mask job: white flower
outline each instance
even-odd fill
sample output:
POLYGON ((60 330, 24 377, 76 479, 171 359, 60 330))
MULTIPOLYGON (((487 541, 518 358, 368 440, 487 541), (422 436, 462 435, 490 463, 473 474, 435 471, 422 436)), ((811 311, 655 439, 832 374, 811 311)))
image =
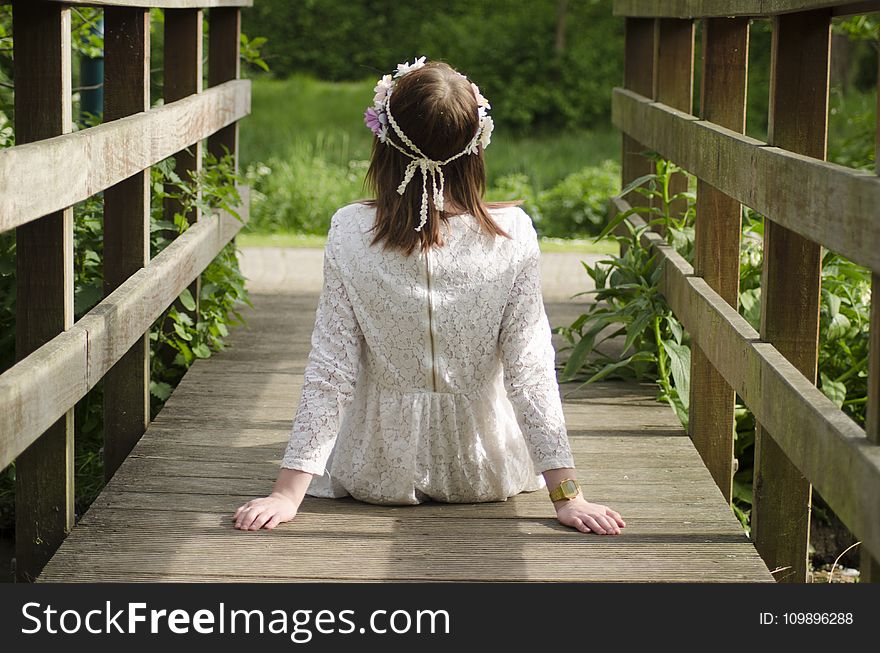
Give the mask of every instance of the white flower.
POLYGON ((395 78, 400 77, 414 70, 417 70, 425 65, 426 56, 423 56, 417 59, 411 64, 404 62, 397 65, 397 71, 394 76, 395 78))
MULTIPOLYGON (((478 106, 482 109, 491 109, 491 106, 487 99, 482 95, 478 87, 475 83, 471 82, 472 89, 475 95, 477 102, 478 106)), ((485 115, 485 110, 484 112, 480 115, 485 115)))
POLYGON ((480 143, 484 149, 491 143, 491 136, 494 129, 494 121, 490 116, 486 116, 483 121, 483 128, 480 137, 480 143))
POLYGON ((385 74, 378 82, 374 89, 375 96, 374 97, 374 105, 381 107, 394 84, 391 74, 385 74))

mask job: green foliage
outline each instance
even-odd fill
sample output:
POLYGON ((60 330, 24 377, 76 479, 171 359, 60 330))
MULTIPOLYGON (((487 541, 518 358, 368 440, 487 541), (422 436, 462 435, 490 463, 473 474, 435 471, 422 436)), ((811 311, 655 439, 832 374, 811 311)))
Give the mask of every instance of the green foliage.
POLYGON ((574 235, 589 234, 595 235, 601 231, 606 219, 607 198, 619 189, 620 168, 616 161, 605 160, 598 166, 586 167, 570 174, 553 187, 539 194, 537 212, 533 217, 536 222, 536 227, 542 235, 554 237, 569 237, 574 235))
MULTIPOLYGON (((243 323, 243 318, 237 308, 241 302, 250 305, 233 242, 224 247, 202 274, 198 305, 198 320, 194 319, 196 302, 189 289, 184 289, 177 302, 155 322, 150 332, 151 350, 151 373, 150 392, 156 400, 152 403, 151 412, 155 416, 183 375, 196 359, 209 358, 213 352, 225 349, 224 338, 229 334, 229 327, 243 323), (173 358, 162 354, 167 351, 173 352, 173 358)), ((153 217, 151 229, 151 250, 158 254, 191 226, 186 216, 197 209, 205 216, 222 209, 239 218, 236 210, 241 201, 235 182, 242 181, 234 169, 233 157, 227 154, 219 160, 208 152, 201 170, 183 179, 174 170, 173 159, 166 160, 151 169, 153 217), (179 208, 170 222, 163 218, 163 206, 168 197, 177 200, 179 208)))
MULTIPOLYGON (((243 322, 238 307, 243 303, 249 304, 233 243, 227 245, 203 272, 198 319, 193 319, 194 299, 186 289, 178 301, 187 310, 170 309, 157 320, 150 330, 151 354, 151 412, 154 417, 193 361, 199 358, 206 358, 225 347, 224 340, 232 326, 243 322), (165 347, 176 353, 172 359, 160 354, 165 347)), ((197 206, 206 214, 222 209, 233 212, 240 200, 235 184, 240 178, 234 171, 232 157, 227 155, 218 160, 208 152, 201 172, 183 179, 174 172, 173 160, 162 161, 151 169, 153 188, 151 204, 151 250, 154 257, 190 226, 184 214, 197 206), (164 200, 169 197, 179 199, 182 209, 169 221, 164 220, 164 200)), ((103 199, 99 194, 74 206, 74 303, 76 320, 88 312, 103 298, 103 199)), ((99 382, 75 407, 75 468, 76 510, 81 515, 103 486, 103 465, 101 455, 103 443, 103 383, 99 382)), ((14 361, 15 259, 14 232, 0 233, 0 372, 14 361)), ((15 464, 0 473, 0 528, 12 528, 15 464)))
POLYGON ((850 92, 845 94, 840 87, 832 87, 830 94, 829 127, 828 159, 836 163, 854 168, 873 171, 875 167, 875 139, 877 116, 876 88, 866 93, 850 92))
POLYGON ((372 144, 372 133, 364 126, 363 113, 373 96, 373 80, 331 83, 300 75, 285 80, 255 79, 252 84, 252 112, 242 124, 240 160, 244 166, 274 158, 286 158, 290 148, 311 147, 331 164, 346 165, 351 160, 364 160, 369 158, 372 144))
MULTIPOLYGON (((229 327, 242 321, 237 308, 241 303, 249 303, 235 253, 235 243, 228 244, 203 273, 197 321, 193 319, 195 303, 187 289, 177 302, 187 310, 170 309, 150 329, 152 414, 156 414, 190 364, 223 348, 229 327), (176 353, 173 357, 160 355, 164 349, 176 353)), ((157 255, 190 225, 182 214, 196 206, 206 214, 222 208, 233 213, 240 200, 234 183, 241 178, 233 172, 231 156, 218 159, 206 154, 205 165, 200 174, 184 179, 175 174, 172 160, 163 161, 151 169, 153 188, 151 211, 151 256, 157 255), (176 197, 184 208, 168 222, 164 218, 163 201, 168 197, 176 197)), ((100 194, 74 205, 74 318, 79 319, 103 298, 103 199, 100 194)), ((76 511, 81 514, 103 486, 103 382, 99 382, 74 408, 76 511)), ((0 374, 14 363, 15 305, 15 231, 0 232, 0 374)), ((14 146, 12 78, 13 35, 10 5, 0 5, 0 149, 14 146)), ((103 12, 96 8, 72 7, 71 44, 75 58, 99 56, 103 48, 103 35, 92 31, 103 12)), ((13 527, 15 465, 0 471, 0 529, 13 527)), ((153 67, 161 73, 163 12, 154 8, 151 12, 153 67)), ((266 69, 260 50, 266 39, 241 37, 242 60, 259 68, 266 69)), ((101 116, 78 116, 77 130, 100 124, 101 116)), ((73 65, 74 105, 78 104, 78 65, 73 65)), ((161 74, 152 76, 153 96, 161 95, 161 74)))
POLYGON ((608 378, 618 378, 656 381, 660 389, 659 399, 667 401, 685 425, 689 395, 690 353, 687 336, 660 293, 658 284, 662 268, 656 264, 656 255, 640 241, 646 229, 662 226, 668 242, 687 254, 693 214, 692 206, 681 216, 673 216, 669 203, 680 198, 691 199, 689 192, 670 196, 669 181, 679 167, 654 155, 656 173, 644 176, 623 190, 621 195, 631 191, 644 195, 660 206, 636 207, 630 212, 620 214, 607 224, 599 238, 609 237, 620 226, 627 234, 611 236, 623 246, 623 253, 584 268, 595 283, 595 303, 571 325, 555 328, 567 342, 571 352, 559 378, 563 381, 586 379, 585 384, 608 378), (644 215, 645 225, 635 229, 625 218, 634 213, 644 215))
POLYGON ((269 68, 262 56, 261 49, 268 40, 264 37, 256 37, 251 39, 244 33, 240 33, 240 55, 242 60, 260 69, 265 72, 269 72, 269 68))
MULTIPOLYGON (((694 197, 690 192, 669 197, 669 177, 680 169, 650 153, 656 164, 656 172, 637 179, 619 193, 623 195, 633 191, 652 198, 653 207, 636 207, 613 218, 599 237, 624 227, 627 235, 614 237, 626 248, 624 253, 584 268, 595 283, 596 303, 570 325, 555 328, 567 341, 568 358, 560 374, 560 380, 584 380, 587 384, 604 378, 651 379, 659 386, 659 399, 668 402, 686 427, 690 381, 690 341, 659 292, 660 269, 651 250, 643 245, 640 236, 647 227, 661 225, 667 242, 688 260, 692 260, 693 246, 694 197), (671 214, 669 202, 678 197, 685 199, 689 208, 680 215, 671 214), (648 225, 635 230, 626 219, 631 213, 643 216, 648 225)), ((826 252, 823 258, 820 313, 819 388, 858 424, 865 424, 871 278, 868 270, 834 253, 826 252)), ((743 220, 740 266, 740 313, 758 330, 760 321, 760 289, 763 245, 763 217, 748 209, 743 220)), ((739 402, 735 411, 735 454, 740 466, 734 477, 733 509, 747 530, 750 516, 754 459, 755 420, 751 412, 739 402)), ((821 518, 828 509, 817 496, 817 515, 821 518)))
MULTIPOLYGON (((254 112, 242 134, 242 157, 252 189, 251 220, 247 230, 260 233, 295 232, 306 234, 325 234, 332 214, 338 207, 365 197, 363 182, 373 137, 363 124, 362 110, 372 96, 372 83, 330 83, 298 76, 287 81, 256 79, 253 86, 254 112)), ((582 132, 517 136, 498 130, 487 153, 489 200, 522 199, 543 236, 572 236, 597 233, 604 199, 618 188, 619 167, 612 157, 619 156, 619 137, 612 132, 582 132)))
POLYGON ((823 259, 822 284, 822 302, 820 316, 820 332, 822 345, 819 353, 820 387, 826 395, 860 424, 864 424, 866 416, 869 333, 871 290, 871 278, 867 270, 832 252, 826 252, 823 259))
POLYGON ((367 165, 366 161, 350 160, 346 166, 334 163, 320 153, 319 148, 304 146, 291 147, 286 158, 270 158, 265 163, 253 164, 247 170, 247 181, 252 186, 251 205, 251 229, 262 231, 279 231, 290 230, 302 233, 319 234, 327 232, 332 215, 338 208, 363 196, 363 178, 367 165))
POLYGON ((499 124, 525 129, 540 125, 591 127, 606 123, 610 108, 609 88, 618 83, 622 61, 623 20, 613 16, 609 0, 587 0, 568 4, 564 16, 563 41, 557 41, 559 11, 564 5, 557 0, 537 0, 526 3, 515 0, 500 0, 491 3, 451 0, 441 3, 419 0, 405 4, 390 0, 310 0, 299 2, 262 0, 242 15, 245 29, 268 36, 266 55, 278 77, 302 73, 333 81, 375 79, 401 61, 424 55, 433 60, 445 60, 478 82, 493 105, 493 116, 499 124), (322 47, 307 46, 318 42, 322 47))
POLYGON ((851 16, 834 24, 834 32, 847 35, 852 41, 871 41, 876 42, 880 41, 880 20, 874 15, 867 14, 851 16))
POLYGON ((488 200, 522 200, 524 210, 533 218, 536 229, 543 238, 573 237, 599 234, 605 222, 607 197, 616 192, 619 187, 620 169, 617 161, 605 160, 596 166, 586 166, 570 174, 548 189, 542 189, 534 184, 527 174, 519 172, 500 177, 487 194, 488 200))

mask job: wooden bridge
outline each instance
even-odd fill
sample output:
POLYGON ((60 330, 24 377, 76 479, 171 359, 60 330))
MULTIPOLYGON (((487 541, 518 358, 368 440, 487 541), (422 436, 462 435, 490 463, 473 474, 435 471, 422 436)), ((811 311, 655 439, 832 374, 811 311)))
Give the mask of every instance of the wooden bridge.
MULTIPOLYGON (((626 25, 625 87, 614 90, 613 119, 624 134, 624 184, 651 170, 639 151, 651 148, 698 176, 697 257, 693 268, 651 231, 644 236, 663 267, 663 292, 695 343, 689 435, 649 387, 608 382, 577 391, 562 383, 566 417, 581 476, 590 498, 615 505, 629 522, 621 537, 586 536, 557 525, 548 498, 538 491, 493 504, 378 507, 347 500, 306 499, 296 520, 270 532, 244 533, 233 530, 230 514, 241 501, 266 492, 275 476, 301 385, 317 294, 292 283, 283 291, 256 293, 247 326, 232 334, 232 348, 194 364, 154 422, 148 422, 148 328, 242 225, 228 215, 193 216, 194 225, 152 261, 143 246, 149 230, 148 168, 176 152, 181 166, 198 166, 198 142, 207 137, 209 149, 236 148, 236 122, 249 111, 249 84, 238 79, 239 4, 232 0, 92 0, 106 6, 106 123, 70 135, 69 2, 15 3, 16 125, 19 146, 0 152, 0 230, 15 228, 18 239, 18 363, 0 377, 0 468, 16 460, 17 561, 20 579, 56 580, 293 580, 768 581, 805 579, 811 484, 862 541, 863 578, 876 581, 880 537, 880 309, 873 310, 868 428, 860 429, 815 388, 820 248, 825 245, 880 274, 880 183, 876 176, 825 163, 830 19, 836 13, 880 10, 880 2, 841 3, 816 0, 614 2, 626 25), (110 483, 73 528, 72 406, 105 377, 105 461, 110 483), (72 320, 71 205, 101 190, 105 193, 105 300, 74 324, 72 320), (749 16, 774 16, 770 142, 743 136, 749 16), (730 509, 734 392, 753 410, 759 422, 753 541, 747 539, 730 509), (767 215, 761 333, 756 333, 736 311, 741 203, 767 215), (148 9, 166 7, 166 87, 166 105, 151 110, 144 80, 149 71, 148 9), (703 22, 700 116, 692 115, 695 19, 703 22), (201 89, 201 18, 207 7, 209 26, 208 89, 201 89)), ((546 296, 551 323, 567 324, 582 308, 563 298, 546 296)), ((643 199, 633 194, 612 200, 612 215, 643 199)))

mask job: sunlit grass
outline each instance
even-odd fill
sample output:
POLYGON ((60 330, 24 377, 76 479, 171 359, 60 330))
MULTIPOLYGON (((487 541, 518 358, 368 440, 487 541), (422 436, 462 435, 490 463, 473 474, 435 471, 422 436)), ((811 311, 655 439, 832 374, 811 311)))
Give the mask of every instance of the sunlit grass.
MULTIPOLYGON (((326 237, 317 235, 306 235, 288 232, 268 234, 242 232, 235 238, 239 247, 268 247, 291 248, 324 248, 326 241, 326 237)), ((574 239, 540 238, 540 247, 542 252, 565 252, 599 254, 616 254, 619 248, 618 244, 611 240, 603 240, 598 242, 588 239, 574 239)))

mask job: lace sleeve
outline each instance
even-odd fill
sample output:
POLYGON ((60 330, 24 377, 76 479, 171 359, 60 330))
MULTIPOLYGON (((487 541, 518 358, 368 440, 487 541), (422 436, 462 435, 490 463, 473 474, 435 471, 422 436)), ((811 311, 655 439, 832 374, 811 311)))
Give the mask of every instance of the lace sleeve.
POLYGON ((304 374, 304 382, 299 405, 292 426, 289 440, 281 464, 281 468, 298 469, 317 475, 322 475, 336 439, 343 412, 352 400, 358 372, 363 335, 341 278, 333 250, 331 233, 325 248, 323 268, 324 282, 317 309, 315 323, 311 338, 311 348, 304 374))
POLYGON ((499 340, 505 387, 514 409, 537 473, 556 468, 573 468, 574 464, 567 433, 555 370, 555 352, 551 340, 551 332, 542 297, 540 277, 540 252, 534 227, 530 226, 529 248, 524 264, 515 281, 503 313, 499 340))

